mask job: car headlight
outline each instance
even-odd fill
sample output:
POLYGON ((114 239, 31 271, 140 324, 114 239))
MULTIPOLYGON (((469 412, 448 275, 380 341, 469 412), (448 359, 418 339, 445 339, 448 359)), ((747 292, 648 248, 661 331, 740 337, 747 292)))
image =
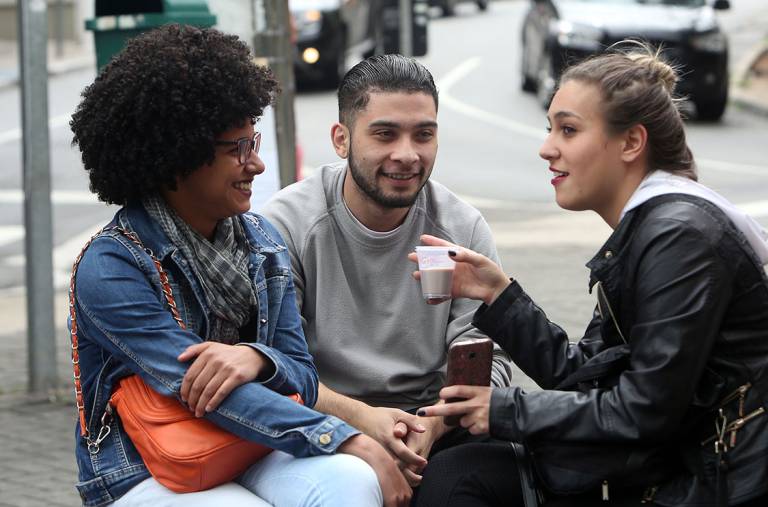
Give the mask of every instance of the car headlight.
POLYGON ((603 35, 602 31, 597 27, 561 20, 552 23, 551 30, 555 36, 560 46, 570 48, 591 51, 596 51, 600 49, 600 45, 603 35))
POLYGON ((691 46, 695 49, 703 51, 720 53, 725 51, 727 47, 727 38, 725 34, 719 31, 712 32, 701 34, 695 34, 690 39, 691 46))
POLYGON ((320 34, 322 26, 322 11, 312 9, 293 13, 295 21, 298 40, 304 40, 316 37, 320 34))

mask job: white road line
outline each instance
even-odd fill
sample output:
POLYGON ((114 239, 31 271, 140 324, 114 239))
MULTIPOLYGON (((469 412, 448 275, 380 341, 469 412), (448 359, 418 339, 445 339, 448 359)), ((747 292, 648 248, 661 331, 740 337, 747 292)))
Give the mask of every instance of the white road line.
POLYGON ((754 218, 768 217, 768 201, 755 201, 751 202, 739 204, 736 206, 754 218))
POLYGON ((1 246, 15 242, 23 238, 24 236, 24 226, 10 225, 12 226, 0 226, 0 246, 1 246))
MULTIPOLYGON (((66 190, 53 190, 51 193, 51 199, 53 204, 73 204, 77 205, 88 204, 104 204, 99 201, 95 195, 88 191, 66 190)), ((23 203, 24 195, 23 191, 19 190, 0 190, 0 204, 16 204, 23 203)))
POLYGON ((439 80, 438 85, 440 97, 440 103, 458 112, 474 118, 532 138, 540 141, 544 139, 547 134, 540 128, 535 128, 506 118, 465 103, 454 97, 450 93, 450 89, 458 82, 477 68, 481 62, 481 57, 473 57, 463 62, 454 68, 439 80))
MULTIPOLYGON (((22 137, 22 133, 20 128, 16 128, 1 132, 0 133, 0 144, 12 142, 20 140, 22 137)), ((56 129, 68 125, 71 118, 71 114, 64 115, 61 115, 49 118, 49 129, 56 129)))
MULTIPOLYGON (((521 135, 540 141, 546 137, 546 133, 540 128, 534 128, 530 126, 484 110, 466 103, 451 95, 450 89, 481 65, 482 59, 478 57, 473 57, 464 61, 455 67, 438 81, 438 85, 440 96, 440 103, 455 111, 480 121, 503 128, 521 135)), ((702 158, 696 158, 697 162, 701 168, 735 174, 741 174, 763 176, 768 175, 768 166, 761 166, 702 158)))
POLYGON ((702 158, 695 158, 696 162, 701 168, 736 174, 764 176, 768 175, 768 165, 762 166, 735 163, 702 158))
MULTIPOLYGON (((53 255, 54 284, 57 289, 66 287, 68 280, 68 276, 75 258, 89 239, 105 225, 105 222, 100 222, 87 228, 82 232, 54 248, 53 255)), ((25 264, 25 255, 14 255, 6 258, 3 264, 7 266, 23 268, 25 264)), ((23 228, 20 235, 23 237, 23 228)))

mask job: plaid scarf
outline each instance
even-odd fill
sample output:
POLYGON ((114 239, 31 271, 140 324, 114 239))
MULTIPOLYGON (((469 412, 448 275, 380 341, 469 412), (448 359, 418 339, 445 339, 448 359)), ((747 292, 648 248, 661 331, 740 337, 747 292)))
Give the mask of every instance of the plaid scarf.
POLYGON ((143 199, 143 206, 149 214, 161 227, 170 240, 182 253, 189 263, 201 286, 212 313, 209 326, 210 334, 207 339, 214 341, 232 344, 239 342, 239 329, 247 324, 258 302, 252 286, 248 270, 249 250, 243 227, 237 217, 231 217, 220 221, 217 225, 213 242, 209 241, 188 224, 159 196, 154 196, 143 199))

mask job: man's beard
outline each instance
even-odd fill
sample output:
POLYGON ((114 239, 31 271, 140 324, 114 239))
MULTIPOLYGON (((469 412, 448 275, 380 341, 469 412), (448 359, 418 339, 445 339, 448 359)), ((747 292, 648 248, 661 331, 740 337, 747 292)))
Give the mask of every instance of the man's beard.
MULTIPOLYGON (((360 171, 350 146, 348 157, 348 165, 354 181, 367 197, 381 206, 387 208, 406 208, 412 206, 417 198, 426 181, 422 183, 418 190, 411 195, 385 195, 381 189, 377 187, 375 181, 376 177, 375 173, 371 175, 370 180, 360 171)), ((420 178, 424 173, 424 168, 422 167, 419 173, 420 178)))

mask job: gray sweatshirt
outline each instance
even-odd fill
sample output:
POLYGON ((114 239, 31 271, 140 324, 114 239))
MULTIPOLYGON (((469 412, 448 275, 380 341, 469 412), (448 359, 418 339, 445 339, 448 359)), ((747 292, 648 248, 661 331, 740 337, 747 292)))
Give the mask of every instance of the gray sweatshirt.
MULTIPOLYGON (((422 298, 419 282, 410 276, 417 267, 406 257, 419 243, 420 234, 430 234, 482 253, 498 263, 498 257, 489 227, 479 212, 435 181, 428 181, 400 227, 388 234, 374 233, 361 225, 348 210, 341 195, 347 163, 342 162, 322 167, 309 178, 280 190, 265 206, 261 213, 276 226, 283 236, 290 251, 298 304, 309 349, 314 358, 321 381, 333 390, 375 406, 387 406, 409 409, 435 402, 444 382, 448 345, 455 340, 485 336, 471 325, 471 318, 479 303, 465 298, 434 306, 427 305, 422 298)), ((492 380, 493 385, 508 385, 512 374, 508 356, 498 348, 494 352, 492 380)))

